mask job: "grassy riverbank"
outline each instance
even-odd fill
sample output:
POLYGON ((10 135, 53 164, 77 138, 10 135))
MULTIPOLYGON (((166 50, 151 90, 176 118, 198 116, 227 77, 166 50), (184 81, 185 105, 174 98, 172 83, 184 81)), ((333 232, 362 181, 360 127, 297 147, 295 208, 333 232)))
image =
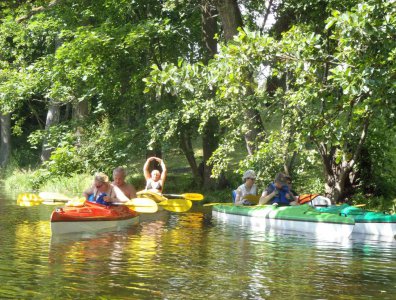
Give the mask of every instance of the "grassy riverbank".
MULTIPOLYGON (((11 167, 1 172, 0 176, 3 180, 4 186, 7 192, 12 193, 16 195, 23 192, 34 192, 43 191, 63 193, 70 196, 80 196, 82 192, 92 183, 92 174, 88 173, 82 174, 69 174, 69 176, 54 176, 44 169, 36 168, 28 168, 24 169, 16 167, 11 167)), ((238 168, 238 164, 231 165, 226 174, 228 185, 224 189, 210 190, 203 190, 193 179, 188 163, 183 155, 178 151, 168 151, 164 157, 168 170, 168 174, 165 187, 165 191, 169 193, 179 193, 194 192, 204 194, 205 198, 203 203, 212 202, 227 202, 231 201, 231 191, 241 184, 241 175, 235 172, 238 168)), ((316 193, 323 194, 323 188, 324 184, 319 175, 313 171, 302 174, 295 178, 293 186, 296 191, 301 194, 308 193, 316 193)), ((357 194, 352 199, 352 204, 366 204, 367 208, 379 210, 385 210, 394 209, 395 204, 395 200, 383 197, 379 197, 357 194)), ((128 172, 127 181, 135 186, 138 191, 144 189, 145 183, 142 167, 145 161, 145 157, 136 157, 127 167, 128 172)), ((265 182, 258 180, 259 191, 262 191, 271 180, 269 177, 265 182)), ((198 159, 203 156, 197 149, 196 156, 198 159)), ((239 161, 237 156, 234 161, 239 161)), ((92 170, 93 173, 98 170, 92 170)))
MULTIPOLYGON (((91 184, 93 175, 89 173, 81 174, 70 174, 70 176, 55 176, 48 173, 45 169, 35 168, 29 168, 23 169, 15 167, 6 169, 0 175, 4 184, 6 191, 16 195, 23 192, 38 192, 43 191, 64 193, 69 196, 80 196, 82 192, 91 184)), ((226 175, 229 182, 229 187, 221 190, 202 190, 199 186, 193 179, 188 163, 182 154, 177 151, 169 151, 164 158, 168 170, 168 174, 165 187, 165 191, 169 193, 176 193, 195 192, 204 194, 205 198, 204 202, 221 202, 230 201, 232 187, 239 185, 240 176, 231 172, 226 175)), ((138 191, 144 189, 145 181, 143 174, 144 157, 138 157, 126 167, 128 171, 126 181, 133 184, 138 191)), ((197 151, 197 158, 203 155, 197 151)), ((93 173, 100 170, 93 170, 93 173)), ((111 177, 112 174, 107 174, 111 177)))

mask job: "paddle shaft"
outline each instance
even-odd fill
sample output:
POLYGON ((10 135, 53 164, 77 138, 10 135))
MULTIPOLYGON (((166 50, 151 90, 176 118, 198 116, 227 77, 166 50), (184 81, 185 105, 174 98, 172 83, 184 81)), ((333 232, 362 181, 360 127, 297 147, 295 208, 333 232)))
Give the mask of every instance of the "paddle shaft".
POLYGON ((200 201, 204 199, 204 197, 202 194, 194 193, 186 193, 182 194, 163 194, 161 195, 169 199, 171 198, 176 199, 184 199, 194 201, 200 201))

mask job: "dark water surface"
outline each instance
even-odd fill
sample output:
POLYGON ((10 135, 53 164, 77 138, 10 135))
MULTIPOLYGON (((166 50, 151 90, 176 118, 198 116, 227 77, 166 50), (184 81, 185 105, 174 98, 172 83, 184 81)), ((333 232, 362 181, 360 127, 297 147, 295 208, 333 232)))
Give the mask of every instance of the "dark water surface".
POLYGON ((60 237, 51 237, 49 217, 54 207, 45 205, 30 207, 17 207, 15 197, 0 195, 0 299, 227 299, 396 299, 396 241, 382 241, 357 237, 342 241, 318 240, 313 237, 290 233, 258 232, 235 224, 225 223, 211 218, 210 210, 203 212, 197 209, 193 212, 178 214, 165 213, 142 216, 142 222, 123 231, 86 235, 77 234, 60 237))

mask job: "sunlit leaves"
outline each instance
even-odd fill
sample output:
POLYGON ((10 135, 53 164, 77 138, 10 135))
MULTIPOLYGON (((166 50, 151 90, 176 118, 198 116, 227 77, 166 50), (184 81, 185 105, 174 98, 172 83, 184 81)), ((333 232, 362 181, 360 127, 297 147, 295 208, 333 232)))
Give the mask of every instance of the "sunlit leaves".
MULTIPOLYGON (((323 23, 318 26, 311 23, 297 24, 284 33, 279 41, 244 29, 230 44, 220 45, 219 54, 206 66, 199 67, 199 71, 190 76, 189 70, 198 68, 196 64, 180 63, 176 65, 164 64, 161 69, 155 67, 147 81, 147 88, 156 89, 158 94, 169 93, 182 99, 181 120, 192 120, 184 117, 191 111, 197 111, 202 118, 195 118, 201 125, 205 123, 207 114, 214 114, 219 118, 221 126, 226 129, 219 148, 211 161, 216 164, 214 171, 226 168, 227 156, 247 129, 246 121, 241 113, 245 108, 259 108, 265 121, 271 124, 276 123, 285 136, 282 143, 262 143, 258 152, 265 166, 273 171, 281 166, 283 149, 303 151, 306 143, 324 143, 329 149, 338 148, 335 164, 349 159, 358 143, 367 118, 380 117, 387 110, 392 117, 392 111, 382 105, 394 96, 394 60, 395 14, 387 0, 380 4, 374 1, 366 1, 356 6, 352 2, 350 11, 339 1, 332 1, 326 8, 329 15, 331 7, 336 8, 328 20, 322 19, 323 23), (259 77, 247 82, 246 74, 262 74, 261 70, 264 66, 270 66, 265 77, 272 77, 286 78, 287 89, 275 92, 272 97, 265 94, 260 88, 259 77), (211 91, 213 86, 216 93, 212 101, 202 101, 211 91), (277 158, 268 155, 262 155, 271 147, 276 150, 277 158), (255 92, 253 97, 247 97, 249 88, 255 92)), ((255 158, 249 158, 245 167, 261 165, 255 158)), ((291 4, 308 8, 308 1, 291 4)), ((273 132, 267 132, 267 138, 273 137, 273 132)))

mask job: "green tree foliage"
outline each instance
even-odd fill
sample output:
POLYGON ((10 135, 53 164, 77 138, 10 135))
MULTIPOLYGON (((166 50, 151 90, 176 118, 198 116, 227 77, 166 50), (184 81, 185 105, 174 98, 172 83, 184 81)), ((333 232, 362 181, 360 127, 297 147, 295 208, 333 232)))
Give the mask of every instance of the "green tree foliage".
MULTIPOLYGON (((257 141, 258 147, 254 155, 244 155, 234 172, 242 172, 247 168, 257 169, 262 185, 267 184, 277 172, 283 170, 305 182, 301 187, 312 192, 326 192, 336 200, 343 199, 358 189, 365 193, 396 194, 389 184, 394 176, 394 160, 395 102, 396 9, 394 0, 341 1, 333 0, 239 1, 244 27, 232 41, 225 41, 223 31, 218 34, 218 54, 207 63, 202 41, 201 10, 202 1, 109 0, 1 1, 0 2, 0 108, 3 113, 11 113, 14 141, 22 148, 29 147, 17 135, 25 137, 37 148, 44 139, 54 150, 50 159, 44 166, 48 176, 101 169, 108 171, 117 164, 128 163, 148 148, 160 146, 164 151, 179 143, 183 137, 200 137, 212 119, 219 120, 219 146, 210 160, 215 177, 234 164, 233 156, 250 130, 251 116, 242 112, 252 110, 259 111, 264 124, 257 141), (61 111, 61 123, 48 130, 43 129, 48 108, 51 103, 59 104, 61 111), (274 12, 275 24, 267 34, 259 21, 267 16, 268 11, 274 12), (73 117, 78 103, 88 103, 88 114, 83 120, 73 117)), ((214 7, 221 2, 210 1, 214 7)))
MULTIPOLYGON (((293 157, 290 153, 298 153, 300 162, 311 156, 310 151, 315 149, 325 171, 326 192, 337 201, 351 194, 350 187, 358 183, 357 176, 362 149, 370 138, 369 133, 385 130, 382 123, 375 120, 392 120, 389 126, 394 126, 395 103, 394 98, 395 7, 393 1, 366 1, 343 11, 326 9, 332 12, 330 17, 322 21, 321 31, 303 23, 293 26, 278 39, 245 30, 229 45, 222 46, 218 55, 207 67, 199 64, 164 65, 162 69, 154 68, 147 82, 149 87, 156 88, 157 92, 168 92, 184 100, 181 106, 182 114, 188 121, 193 114, 201 129, 210 114, 216 115, 225 129, 222 142, 212 159, 217 172, 227 167, 229 157, 241 135, 246 132, 246 121, 240 113, 245 107, 259 108, 266 123, 271 125, 271 129, 264 132, 264 139, 254 157, 249 157, 241 166, 258 168, 266 181, 273 177, 268 175, 281 168, 285 161, 293 157), (259 82, 253 83, 244 81, 246 72, 254 72, 260 80, 260 75, 284 78, 285 86, 281 87, 274 93, 268 93, 259 82), (202 101, 199 96, 206 94, 216 84, 216 96, 210 101, 202 101), (248 87, 255 90, 255 97, 246 97, 248 87), (269 70, 267 74, 261 72, 266 66, 269 70)), ((313 160, 312 164, 300 163, 300 171, 307 172, 316 164, 313 160)))
MULTIPOLYGON (((120 154, 119 146, 124 150, 129 149, 131 156, 142 152, 146 149, 148 116, 152 116, 161 108, 173 104, 160 102, 151 95, 143 94, 144 83, 141 79, 148 75, 149 66, 167 61, 177 61, 178 56, 185 56, 188 52, 194 58, 194 48, 199 40, 199 16, 194 9, 194 3, 188 4, 183 12, 184 4, 168 1, 162 5, 155 1, 109 1, 54 1, 49 4, 45 1, 19 6, 16 15, 9 15, 2 24, 1 30, 8 34, 2 35, 4 48, 10 50, 1 62, 9 68, 2 68, 0 89, 2 110, 14 112, 18 120, 24 117, 18 113, 18 108, 22 109, 28 105, 38 112, 37 117, 42 126, 46 111, 35 100, 47 105, 53 100, 62 106, 62 119, 68 121, 71 115, 66 112, 82 101, 88 101, 91 118, 81 122, 70 122, 46 132, 41 132, 32 137, 36 146, 45 136, 49 145, 67 150, 63 154, 68 153, 77 137, 70 139, 64 138, 80 127, 92 128, 97 127, 118 139, 124 140, 124 144, 108 148, 112 143, 94 143, 97 154, 110 155, 110 161, 116 155, 124 160, 126 155, 120 154), (134 139, 133 147, 127 146, 134 139), (107 123, 111 131, 102 125, 107 123), (65 125, 70 129, 65 132, 65 125)), ((98 167, 99 160, 106 161, 101 155, 94 155, 92 150, 84 152, 79 148, 76 153, 88 163, 84 166, 92 169, 98 167)), ((85 129, 84 138, 91 140, 92 132, 85 129)), ((55 151, 53 159, 61 159, 60 151, 55 151)), ((73 165, 76 171, 82 168, 73 165)))

